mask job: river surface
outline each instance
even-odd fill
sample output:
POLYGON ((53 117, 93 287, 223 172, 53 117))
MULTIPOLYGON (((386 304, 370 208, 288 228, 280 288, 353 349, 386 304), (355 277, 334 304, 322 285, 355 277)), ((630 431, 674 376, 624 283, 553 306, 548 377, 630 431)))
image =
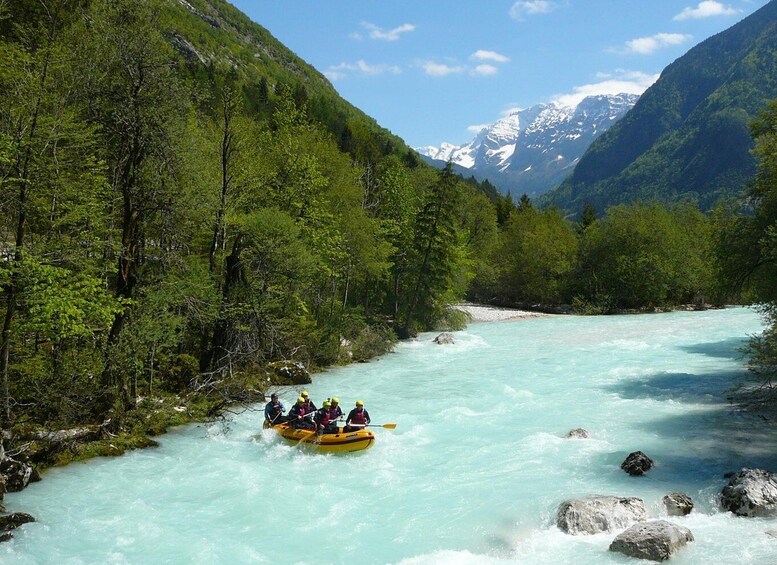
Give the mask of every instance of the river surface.
MULTIPOLYGON (((777 519, 741 519, 718 509, 717 496, 726 483, 723 473, 751 465, 777 470, 777 433, 760 419, 729 407, 725 395, 745 374, 739 348, 763 327, 757 314, 744 308, 718 311, 603 317, 553 317, 474 325, 455 335, 455 345, 436 346, 428 333, 376 361, 317 374, 308 389, 315 402, 336 394, 346 410, 361 398, 375 423, 397 423, 396 430, 376 428, 377 444, 365 453, 316 456, 280 442, 272 431, 260 432, 262 413, 255 409, 230 418, 227 424, 195 425, 177 429, 160 438, 160 447, 50 470, 42 481, 6 498, 8 510, 29 512, 39 520, 15 530, 15 540, 0 545, 2 564, 161 563, 251 563, 478 564, 507 563, 569 564, 638 563, 606 550, 616 534, 569 536, 555 528, 555 510, 564 499, 594 494, 637 496, 644 499, 650 519, 666 517, 660 498, 671 491, 689 493, 696 505, 690 516, 670 519, 691 529, 696 538, 671 561, 676 564, 777 563, 777 540, 764 533, 777 527, 777 519), (630 477, 618 467, 626 455, 640 449, 657 463, 645 477, 630 477), (589 429, 592 439, 562 439, 570 428, 589 429)), ((287 408, 299 390, 281 389, 287 408)))

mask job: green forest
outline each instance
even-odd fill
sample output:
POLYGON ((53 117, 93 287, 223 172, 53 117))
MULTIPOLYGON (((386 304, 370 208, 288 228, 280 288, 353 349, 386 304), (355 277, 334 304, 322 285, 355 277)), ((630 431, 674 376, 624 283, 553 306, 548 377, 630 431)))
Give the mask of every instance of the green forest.
MULTIPOLYGON (((466 318, 452 306, 462 301, 590 314, 750 303, 762 304, 771 328, 750 343, 751 369, 767 382, 777 373, 777 103, 768 106, 751 127, 759 169, 742 202, 724 201, 707 214, 691 204, 631 203, 600 210, 586 204, 572 222, 560 209, 536 207, 529 199, 498 195, 491 186, 428 167, 397 138, 348 105, 290 59, 287 66, 262 65, 237 41, 234 46, 196 25, 184 8, 161 0, 0 0, 0 270, 2 330, 0 353, 2 429, 40 426, 50 430, 100 423, 115 433, 157 433, 178 419, 206 417, 232 402, 261 399, 268 385, 289 382, 288 366, 314 370, 335 364, 367 360, 390 350, 395 341, 427 330, 463 328, 466 318), (185 36, 232 54, 204 62, 180 53, 185 36), (163 411, 184 404, 187 412, 163 411)), ((250 23, 233 16, 246 35, 250 23)))

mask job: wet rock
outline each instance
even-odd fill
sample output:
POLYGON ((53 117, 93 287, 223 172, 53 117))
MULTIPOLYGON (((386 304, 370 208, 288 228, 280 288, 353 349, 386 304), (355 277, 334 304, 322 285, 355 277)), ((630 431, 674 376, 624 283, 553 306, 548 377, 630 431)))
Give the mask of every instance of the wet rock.
POLYGON ((609 546, 609 550, 622 553, 628 556, 655 561, 663 561, 668 559, 689 542, 695 540, 689 529, 663 520, 635 524, 617 536, 609 546))
POLYGON ((301 362, 283 361, 279 361, 270 364, 270 366, 277 375, 290 384, 309 384, 312 382, 310 374, 301 362))
POLYGON ((629 454, 620 466, 624 471, 633 476, 640 476, 651 469, 654 465, 653 461, 642 452, 640 450, 629 454))
POLYGON ((744 468, 733 475, 728 484, 722 491, 722 504, 724 508, 740 516, 757 517, 777 516, 777 474, 761 469, 754 469, 744 468))
POLYGON ((16 512, 11 514, 0 516, 0 531, 6 531, 14 529, 26 523, 35 522, 34 517, 26 513, 20 512, 16 512))
POLYGON ((687 515, 692 511, 694 504, 691 498, 686 494, 678 492, 674 492, 664 496, 662 500, 666 508, 668 515, 673 516, 682 516, 687 515))
POLYGON ((586 430, 582 428, 577 428, 569 431, 565 436, 565 438, 576 439, 586 439, 590 438, 590 433, 586 430))
POLYGON ((14 538, 11 532, 0 532, 0 543, 2 542, 9 541, 14 538))
POLYGON ((563 531, 571 535, 586 534, 593 534, 610 531, 626 527, 636 522, 643 521, 646 516, 646 512, 643 500, 636 497, 627 497, 605 496, 598 495, 565 501, 560 505, 557 514, 557 526, 563 531))
POLYGON ((24 489, 29 482, 32 475, 33 470, 31 466, 7 457, 0 461, 0 475, 4 475, 4 479, 6 492, 18 492, 24 489))
POLYGON ((455 344, 454 337, 451 333, 442 333, 432 340, 436 343, 440 345, 455 344))

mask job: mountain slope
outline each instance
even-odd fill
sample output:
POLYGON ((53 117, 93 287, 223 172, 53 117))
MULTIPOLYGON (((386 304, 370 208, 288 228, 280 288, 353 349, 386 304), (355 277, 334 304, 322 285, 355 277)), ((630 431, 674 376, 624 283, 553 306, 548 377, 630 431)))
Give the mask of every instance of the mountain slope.
POLYGON ((566 209, 577 210, 587 201, 602 209, 609 205, 643 199, 657 199, 663 201, 695 200, 704 208, 710 208, 718 198, 737 195, 755 171, 755 161, 749 151, 753 148, 747 125, 768 100, 777 96, 777 1, 773 1, 729 29, 704 41, 666 68, 657 82, 645 92, 632 110, 614 127, 592 144, 568 179, 544 199, 566 209))
POLYGON ((461 146, 444 144, 439 147, 427 147, 416 150, 437 166, 450 160, 478 178, 487 179, 505 192, 526 193, 531 196, 540 195, 557 186, 570 172, 589 145, 629 110, 639 98, 635 95, 621 94, 608 96, 589 96, 575 106, 564 106, 557 103, 535 105, 528 109, 516 111, 483 130, 468 144, 461 146))
POLYGON ((168 13, 166 33, 170 43, 188 63, 195 77, 201 77, 211 65, 231 65, 252 84, 245 94, 249 104, 256 104, 267 95, 260 92, 263 87, 276 94, 282 87, 291 88, 296 99, 306 102, 312 117, 327 127, 340 143, 342 150, 355 153, 359 160, 374 160, 375 155, 385 155, 393 152, 407 154, 408 148, 402 140, 377 124, 375 120, 340 97, 328 79, 272 36, 271 33, 224 0, 163 0, 168 13))

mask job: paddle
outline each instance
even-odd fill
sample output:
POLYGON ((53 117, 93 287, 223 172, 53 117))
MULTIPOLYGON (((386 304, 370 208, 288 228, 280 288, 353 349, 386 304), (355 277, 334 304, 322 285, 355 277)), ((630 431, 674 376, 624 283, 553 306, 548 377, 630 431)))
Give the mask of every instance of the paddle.
POLYGON ((380 427, 388 429, 394 429, 397 427, 397 423, 376 424, 356 424, 352 423, 347 425, 354 427, 380 427))

